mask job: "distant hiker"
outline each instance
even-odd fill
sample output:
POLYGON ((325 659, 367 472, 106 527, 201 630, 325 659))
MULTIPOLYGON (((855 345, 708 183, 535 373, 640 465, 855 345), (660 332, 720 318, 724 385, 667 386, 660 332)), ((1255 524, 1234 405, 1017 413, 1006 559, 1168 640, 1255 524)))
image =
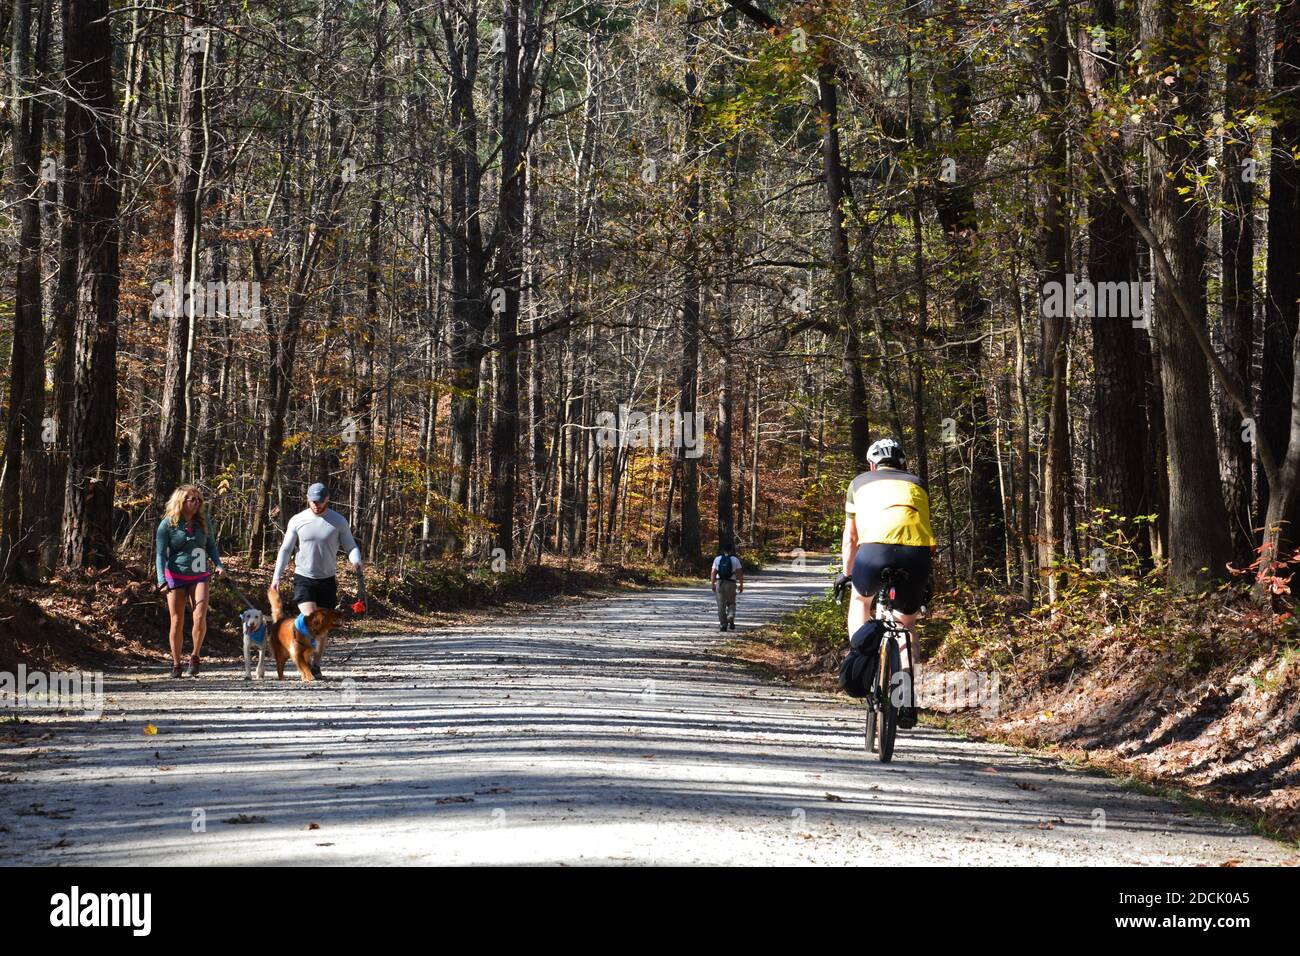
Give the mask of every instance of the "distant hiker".
MULTIPOLYGON (((357 576, 359 589, 363 588, 362 577, 362 556, 347 521, 329 507, 329 494, 325 485, 318 482, 308 488, 308 508, 289 519, 271 583, 271 589, 278 589, 283 574, 296 548, 293 599, 302 615, 309 615, 318 608, 337 609, 337 552, 341 549, 348 551, 348 560, 357 576)), ((321 636, 313 652, 311 670, 314 677, 321 678, 321 660, 328 640, 321 636)))
POLYGON ((743 593, 744 585, 743 564, 729 545, 713 562, 711 572, 711 584, 716 600, 720 627, 720 631, 735 630, 735 621, 737 593, 743 593))
POLYGON ((182 485, 172 493, 155 535, 157 587, 166 591, 170 619, 169 642, 173 662, 171 678, 181 678, 181 657, 186 603, 192 603, 192 653, 189 660, 188 676, 193 677, 199 673, 201 648, 206 634, 208 605, 209 579, 223 570, 215 537, 211 534, 204 511, 204 498, 201 490, 193 485, 182 485))

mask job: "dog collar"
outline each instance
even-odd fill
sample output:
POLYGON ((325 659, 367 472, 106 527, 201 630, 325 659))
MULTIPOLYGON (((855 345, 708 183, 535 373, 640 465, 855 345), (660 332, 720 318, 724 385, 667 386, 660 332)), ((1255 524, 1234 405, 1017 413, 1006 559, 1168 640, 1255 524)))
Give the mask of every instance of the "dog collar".
POLYGON ((306 623, 306 615, 300 613, 296 619, 294 625, 295 629, 303 636, 310 640, 312 648, 316 649, 316 639, 311 633, 306 623))

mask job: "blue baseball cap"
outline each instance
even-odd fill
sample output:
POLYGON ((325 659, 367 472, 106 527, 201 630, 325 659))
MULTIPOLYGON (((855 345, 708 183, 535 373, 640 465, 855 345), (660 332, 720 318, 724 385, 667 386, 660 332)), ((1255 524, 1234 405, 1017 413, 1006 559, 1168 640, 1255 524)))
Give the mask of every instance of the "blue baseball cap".
POLYGON ((313 484, 309 487, 307 497, 310 502, 320 502, 325 501, 328 497, 328 490, 325 484, 317 482, 313 484))

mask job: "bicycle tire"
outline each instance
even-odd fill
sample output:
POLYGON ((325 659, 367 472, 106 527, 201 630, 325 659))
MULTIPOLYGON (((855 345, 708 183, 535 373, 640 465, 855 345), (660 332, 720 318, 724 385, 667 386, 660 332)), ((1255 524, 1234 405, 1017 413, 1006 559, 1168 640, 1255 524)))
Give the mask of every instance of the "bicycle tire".
POLYGON ((882 661, 880 679, 882 690, 878 728, 878 755, 881 762, 886 763, 892 759, 897 732, 898 711, 893 701, 893 677, 901 672, 901 660, 897 644, 891 635, 885 639, 886 650, 882 661))
MULTIPOLYGON (((865 735, 865 748, 870 753, 876 753, 876 718, 877 714, 870 698, 865 701, 866 710, 865 735)), ((873 684, 872 694, 875 695, 875 689, 873 684)))

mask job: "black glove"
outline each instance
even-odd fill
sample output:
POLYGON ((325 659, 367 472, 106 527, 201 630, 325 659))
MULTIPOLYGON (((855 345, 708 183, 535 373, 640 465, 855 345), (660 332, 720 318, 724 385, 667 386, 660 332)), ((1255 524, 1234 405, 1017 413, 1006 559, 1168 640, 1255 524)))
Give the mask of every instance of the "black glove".
POLYGON ((848 590, 851 585, 851 578, 841 572, 834 578, 833 586, 836 599, 840 599, 848 590))

